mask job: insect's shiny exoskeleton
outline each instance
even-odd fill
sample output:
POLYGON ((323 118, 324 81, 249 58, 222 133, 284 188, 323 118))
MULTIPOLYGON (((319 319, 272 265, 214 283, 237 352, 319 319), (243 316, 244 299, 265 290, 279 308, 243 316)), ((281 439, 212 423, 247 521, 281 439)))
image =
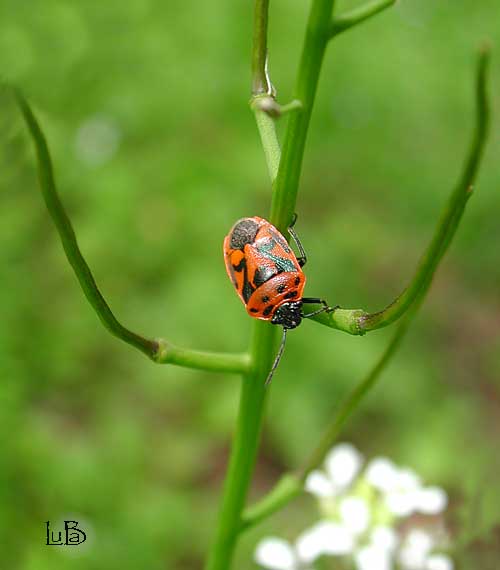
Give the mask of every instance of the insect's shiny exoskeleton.
POLYGON ((227 272, 250 316, 283 326, 283 340, 266 382, 270 381, 282 355, 286 338, 286 331, 297 327, 304 318, 310 317, 324 311, 332 311, 325 301, 317 298, 304 298, 302 293, 307 279, 302 269, 307 260, 304 250, 293 228, 296 216, 288 230, 300 253, 298 259, 286 239, 271 223, 260 217, 243 218, 236 222, 224 241, 224 255, 227 272), (320 303, 324 307, 309 314, 302 313, 304 303, 320 303))

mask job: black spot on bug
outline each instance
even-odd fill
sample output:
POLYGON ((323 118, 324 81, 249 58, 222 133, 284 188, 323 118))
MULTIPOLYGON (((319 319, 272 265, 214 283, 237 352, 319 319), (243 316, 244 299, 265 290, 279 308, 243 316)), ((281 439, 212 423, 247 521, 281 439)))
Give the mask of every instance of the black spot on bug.
POLYGON ((286 299, 291 299, 297 296, 297 291, 290 291, 283 297, 286 299))
POLYGON ((249 280, 245 280, 242 291, 243 298, 247 304, 249 300, 255 289, 252 286, 248 281, 249 280))
POLYGON ((230 248, 243 250, 245 245, 253 243, 259 228, 259 224, 254 220, 246 218, 238 222, 233 228, 230 239, 230 248))
POLYGON ((295 285, 299 285, 300 281, 300 277, 296 277, 295 280, 295 285))
POLYGON ((269 316, 271 313, 274 307, 274 305, 269 305, 264 309, 263 314, 265 316, 269 316))
POLYGON ((284 284, 280 284, 276 289, 277 293, 281 294, 282 293, 285 291, 286 287, 286 285, 284 284))
POLYGON ((258 313, 258 309, 254 308, 252 308, 251 307, 250 312, 254 313, 258 313))
POLYGON ((261 300, 262 300, 263 303, 265 303, 269 302, 270 299, 269 296, 265 295, 267 296, 263 296, 261 300))
POLYGON ((232 265, 233 269, 237 272, 241 272, 245 267, 246 269, 246 259, 244 258, 242 258, 238 265, 232 265))
POLYGON ((255 287, 258 287, 268 281, 272 277, 277 274, 274 268, 266 266, 260 266, 255 272, 253 280, 255 287))

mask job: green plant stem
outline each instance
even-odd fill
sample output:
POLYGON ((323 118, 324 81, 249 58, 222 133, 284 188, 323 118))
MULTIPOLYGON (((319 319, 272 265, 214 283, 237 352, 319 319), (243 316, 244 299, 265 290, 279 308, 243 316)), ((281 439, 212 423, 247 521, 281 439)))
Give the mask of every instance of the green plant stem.
POLYGON ((246 353, 221 353, 206 351, 201 351, 183 348, 172 344, 162 339, 155 339, 159 347, 153 360, 160 364, 171 364, 194 369, 199 369, 207 371, 246 374, 250 369, 250 356, 246 353))
POLYGON ((227 570, 230 566, 237 540, 241 527, 241 515, 245 502, 256 458, 266 395, 265 379, 271 366, 276 337, 276 328, 265 322, 255 320, 250 350, 251 360, 251 371, 243 377, 238 417, 224 489, 223 496, 215 538, 206 568, 210 570, 227 570))
POLYGON ((254 7, 254 22, 252 52, 252 96, 265 95, 271 96, 273 92, 273 88, 267 72, 267 38, 268 18, 269 0, 255 0, 254 7))
POLYGON ((204 352, 185 349, 172 345, 161 339, 151 339, 145 338, 131 331, 119 323, 103 297, 87 264, 79 248, 74 230, 57 192, 49 149, 44 135, 29 105, 19 90, 14 90, 14 94, 35 146, 37 157, 39 182, 46 206, 59 234, 67 258, 75 274, 86 297, 102 323, 111 334, 142 352, 157 363, 170 363, 191 368, 202 369, 209 371, 246 373, 249 368, 249 355, 204 352))
POLYGON ((375 0, 358 8, 341 15, 334 17, 330 29, 330 37, 335 36, 363 22, 379 13, 395 4, 397 0, 375 0))
MULTIPOLYGON (((241 517, 256 457, 265 399, 265 380, 273 358, 277 330, 267 323, 255 322, 251 351, 252 372, 244 377, 237 424, 223 494, 222 504, 214 543, 208 559, 207 570, 227 570, 230 565, 238 536, 241 530, 241 517)), ((292 179, 297 187, 300 170, 300 165, 293 164, 293 158, 301 162, 309 120, 324 52, 327 43, 333 0, 313 0, 299 71, 295 98, 307 103, 307 109, 290 115, 285 141, 288 141, 288 157, 284 171, 277 151, 272 154, 270 171, 273 178, 274 166, 279 161, 280 165, 273 195, 273 203, 269 220, 278 227, 285 227, 294 212, 297 190, 286 182, 292 179), (296 124, 296 118, 304 115, 307 119, 296 124)), ((254 61, 260 62, 258 66, 254 64, 252 69, 257 69, 262 77, 262 56, 266 42, 259 36, 267 34, 267 15, 268 1, 256 0, 256 10, 260 16, 256 17, 254 39, 254 61), (255 55, 256 50, 260 51, 261 57, 255 55), (265 13, 265 18, 260 17, 265 13)), ((264 149, 275 136, 274 123, 267 123, 267 130, 263 141, 264 149)), ((257 122, 262 124, 263 116, 256 116, 257 122)), ((254 79, 254 96, 256 83, 254 79)))
POLYGON ((321 68, 330 33, 331 18, 334 0, 313 0, 308 20, 305 38, 293 98, 300 101, 302 105, 300 112, 292 113, 289 117, 284 139, 282 154, 277 177, 275 181, 271 211, 270 221, 284 234, 291 221, 295 208, 306 140, 321 68))
POLYGON ((329 314, 324 313, 313 318, 316 322, 354 334, 361 334, 387 326, 403 316, 422 295, 430 283, 445 252, 452 240, 465 209, 466 204, 472 194, 472 186, 475 180, 488 136, 490 117, 487 95, 487 77, 489 57, 489 51, 485 48, 481 53, 478 62, 476 84, 476 124, 469 152, 460 178, 447 203, 430 244, 422 257, 411 282, 399 297, 384 309, 374 313, 368 313, 359 309, 341 309, 329 314))

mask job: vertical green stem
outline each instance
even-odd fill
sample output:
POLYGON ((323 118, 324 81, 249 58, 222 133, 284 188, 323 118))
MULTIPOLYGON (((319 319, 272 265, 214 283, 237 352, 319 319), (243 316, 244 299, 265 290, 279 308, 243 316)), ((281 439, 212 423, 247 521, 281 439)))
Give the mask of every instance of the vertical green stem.
POLYGON ((306 31, 305 41, 301 58, 297 80, 293 98, 299 100, 302 105, 301 111, 290 115, 285 136, 278 175, 275 183, 272 203, 270 221, 279 229, 284 232, 288 226, 294 213, 306 139, 322 63, 329 37, 334 0, 313 0, 306 31))
MULTIPOLYGON (((265 403, 265 379, 272 363, 275 343, 275 327, 267 323, 255 321, 250 352, 251 362, 251 372, 244 376, 236 429, 223 494, 222 504, 215 538, 205 570, 229 570, 238 536, 242 529, 242 514, 256 457, 265 403)), ((291 114, 285 137, 285 152, 282 156, 274 189, 270 221, 282 230, 286 228, 294 211, 306 136, 325 49, 328 42, 333 0, 313 0, 299 70, 295 95, 302 103, 302 112, 291 114)), ((261 88, 265 73, 262 55, 265 49, 265 40, 261 37, 266 34, 268 0, 256 0, 256 20, 253 57, 254 93, 261 88), (254 83, 257 76, 261 79, 260 87, 254 83)))
POLYGON ((206 568, 210 570, 227 570, 230 566, 239 533, 241 529, 241 518, 256 458, 266 395, 265 380, 272 362, 276 328, 265 322, 255 320, 251 348, 252 367, 250 373, 243 376, 241 397, 235 434, 223 493, 223 497, 215 539, 206 568))
POLYGON ((267 94, 265 95, 271 95, 273 89, 267 73, 267 30, 268 16, 269 0, 255 0, 254 17, 253 45, 252 52, 252 96, 267 94))

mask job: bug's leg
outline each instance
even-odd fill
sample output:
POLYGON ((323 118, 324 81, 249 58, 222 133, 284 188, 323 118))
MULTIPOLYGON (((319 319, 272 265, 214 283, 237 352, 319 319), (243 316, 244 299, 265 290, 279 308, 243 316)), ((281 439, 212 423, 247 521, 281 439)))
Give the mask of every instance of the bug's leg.
POLYGON ((283 334, 281 343, 279 349, 272 366, 268 374, 265 384, 266 386, 270 383, 276 369, 280 361, 285 347, 287 330, 286 328, 283 328, 283 334))
POLYGON ((294 229, 293 228, 296 222, 297 218, 296 212, 293 217, 290 226, 287 228, 290 234, 300 253, 300 255, 297 260, 301 268, 307 263, 307 257, 304 249, 294 229))
POLYGON ((311 298, 305 297, 307 298, 302 298, 302 304, 322 304, 323 306, 322 308, 312 312, 312 313, 302 315, 303 318, 308 318, 316 315, 320 313, 325 312, 330 313, 341 307, 338 305, 332 308, 328 304, 325 300, 318 298, 311 298))

